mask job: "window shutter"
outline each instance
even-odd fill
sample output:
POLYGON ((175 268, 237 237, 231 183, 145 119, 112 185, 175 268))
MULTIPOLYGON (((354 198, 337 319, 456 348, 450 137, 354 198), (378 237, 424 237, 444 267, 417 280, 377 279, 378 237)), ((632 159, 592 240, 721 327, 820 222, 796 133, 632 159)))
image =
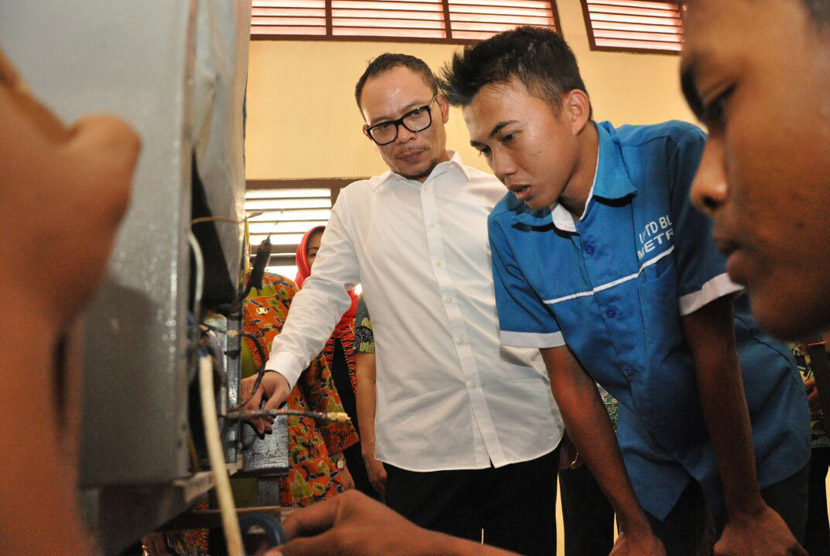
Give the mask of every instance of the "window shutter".
POLYGON ((327 27, 326 0, 254 0, 252 4, 252 12, 251 31, 252 37, 285 35, 290 36, 325 36, 327 27))
POLYGON ((675 53, 681 50, 683 39, 683 24, 682 9, 678 1, 626 0, 582 0, 584 14, 592 49, 599 50, 642 51, 669 53, 675 53))
POLYGON ((424 0, 413 2, 398 0, 331 0, 332 18, 332 36, 373 37, 392 37, 399 38, 416 37, 439 39, 446 37, 442 0, 424 0))
POLYGON ((252 0, 252 38, 280 39, 315 38, 341 40, 379 39, 433 42, 469 42, 485 39, 493 35, 520 25, 532 25, 556 29, 558 19, 554 2, 547 0, 252 0))
POLYGON ((545 0, 447 0, 452 38, 457 39, 483 40, 497 33, 509 30, 520 25, 530 25, 544 27, 556 30, 556 20, 553 3, 545 0))

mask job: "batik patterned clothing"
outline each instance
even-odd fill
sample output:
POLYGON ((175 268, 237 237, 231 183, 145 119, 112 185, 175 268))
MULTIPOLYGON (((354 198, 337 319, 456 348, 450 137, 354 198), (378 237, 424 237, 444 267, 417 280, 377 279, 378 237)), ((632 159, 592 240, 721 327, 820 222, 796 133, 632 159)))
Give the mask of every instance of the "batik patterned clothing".
MULTIPOLYGON (((811 365, 810 357, 803 345, 797 344, 791 344, 791 348, 803 380, 805 383, 813 377, 813 371, 811 365)), ((823 448, 830 447, 830 437, 825 429, 822 418, 811 418, 811 446, 814 448, 823 448)))
MULTIPOLYGON (((356 443, 359 437, 351 424, 320 424, 309 418, 288 417, 289 454, 289 475, 280 479, 280 504, 284 506, 306 506, 344 491, 336 466, 331 457, 356 443)), ((274 338, 281 330, 297 288, 293 282, 279 275, 266 273, 261 290, 253 289, 244 304, 244 330, 256 336, 267 353, 274 338)), ((333 411, 342 412, 343 408, 324 357, 318 356, 313 359, 310 366, 305 370, 288 398, 287 408, 296 410, 333 411)), ((245 338, 245 345, 247 349, 243 349, 243 370, 251 375, 263 363, 251 339, 245 338)))
POLYGON ((359 298, 355 320, 355 331, 354 352, 375 354, 375 346, 374 337, 371 320, 369 313, 362 295, 359 298))
MULTIPOLYGON (((335 333, 327 342, 322 352, 330 369, 334 366, 335 342, 339 340, 343 348, 347 364, 347 369, 352 391, 352 398, 356 390, 356 381, 355 350, 351 348, 355 345, 355 328, 352 326, 345 330, 340 332, 335 331, 335 333)), ((341 395, 346 396, 348 393, 341 395)))

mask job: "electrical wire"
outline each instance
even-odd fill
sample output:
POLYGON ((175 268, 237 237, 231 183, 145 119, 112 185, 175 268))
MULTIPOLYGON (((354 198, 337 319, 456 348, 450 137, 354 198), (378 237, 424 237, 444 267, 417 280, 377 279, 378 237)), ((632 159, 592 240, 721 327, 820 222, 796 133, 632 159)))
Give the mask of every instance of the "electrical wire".
POLYGON ((258 419, 264 417, 293 416, 312 418, 318 421, 339 423, 344 424, 352 421, 346 412, 323 412, 304 410, 281 409, 273 410, 264 409, 256 411, 230 411, 224 417, 230 420, 245 420, 258 419))
POLYGON ((193 310, 194 317, 196 322, 201 321, 201 302, 203 293, 204 281, 204 259, 202 251, 197 239, 190 228, 187 232, 188 241, 194 256, 195 270, 195 278, 193 310))
POLYGON ((244 556, 241 533, 237 517, 223 450, 218 424, 218 419, 215 402, 213 383, 213 364, 210 357, 199 357, 199 375, 201 402, 206 440, 210 464, 212 469, 229 556, 244 556))
POLYGON ((230 337, 242 336, 251 340, 254 344, 256 350, 260 358, 260 364, 256 375, 257 377, 249 397, 235 405, 231 410, 235 410, 245 406, 253 397, 259 388, 266 370, 265 365, 268 358, 267 354, 258 337, 250 333, 243 331, 230 330, 222 329, 205 323, 201 323, 200 328, 204 330, 210 330, 218 333, 222 333, 226 334, 230 337))

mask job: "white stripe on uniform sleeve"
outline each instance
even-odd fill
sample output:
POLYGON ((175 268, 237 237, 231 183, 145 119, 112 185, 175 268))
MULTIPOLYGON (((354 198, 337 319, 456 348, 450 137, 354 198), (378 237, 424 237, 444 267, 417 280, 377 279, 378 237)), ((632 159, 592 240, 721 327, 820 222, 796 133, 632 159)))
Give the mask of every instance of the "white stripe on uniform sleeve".
POLYGON ((679 298, 679 308, 681 317, 691 314, 712 301, 724 296, 737 292, 742 291, 743 287, 731 281, 726 273, 724 273, 715 277, 704 283, 700 290, 694 291, 679 298))
POLYGON ((500 340, 502 345, 512 347, 546 348, 559 347, 565 345, 563 334, 561 332, 549 333, 534 333, 506 331, 500 330, 500 340))

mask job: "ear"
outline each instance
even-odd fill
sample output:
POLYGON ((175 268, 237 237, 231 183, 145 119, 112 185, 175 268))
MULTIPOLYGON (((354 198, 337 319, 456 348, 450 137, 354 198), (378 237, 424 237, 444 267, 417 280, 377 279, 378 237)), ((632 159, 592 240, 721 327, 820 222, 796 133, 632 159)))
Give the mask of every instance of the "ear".
POLYGON ((590 120, 591 114, 591 109, 590 100, 585 92, 581 90, 574 89, 564 95, 562 108, 565 110, 570 121, 573 134, 578 135, 585 127, 590 120))
POLYGON ((439 93, 436 98, 436 102, 437 102, 440 108, 442 116, 443 123, 447 124, 449 117, 449 109, 450 107, 446 97, 443 93, 439 93))

